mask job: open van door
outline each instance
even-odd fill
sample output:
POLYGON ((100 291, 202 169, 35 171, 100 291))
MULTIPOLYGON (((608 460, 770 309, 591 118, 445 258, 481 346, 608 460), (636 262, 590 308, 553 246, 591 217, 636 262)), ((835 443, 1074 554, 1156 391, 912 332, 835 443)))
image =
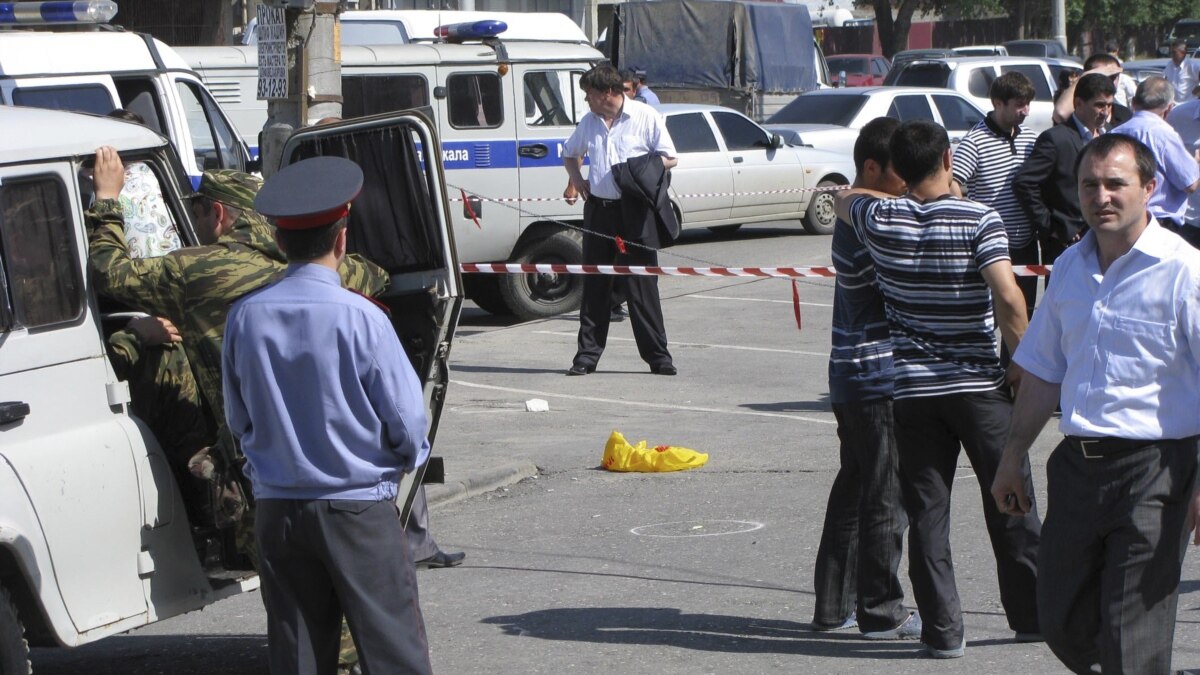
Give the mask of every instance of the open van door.
MULTIPOLYGON (((422 385, 430 424, 427 434, 432 447, 448 385, 448 355, 463 300, 455 247, 448 212, 440 143, 429 111, 407 111, 362 118, 298 131, 288 139, 281 154, 283 167, 314 156, 339 156, 357 162, 364 172, 364 187, 349 213, 348 252, 360 254, 388 270, 390 285, 377 299, 389 308, 392 323, 422 385)), ((405 476, 397 493, 403 520, 407 520, 413 497, 428 464, 405 476)))

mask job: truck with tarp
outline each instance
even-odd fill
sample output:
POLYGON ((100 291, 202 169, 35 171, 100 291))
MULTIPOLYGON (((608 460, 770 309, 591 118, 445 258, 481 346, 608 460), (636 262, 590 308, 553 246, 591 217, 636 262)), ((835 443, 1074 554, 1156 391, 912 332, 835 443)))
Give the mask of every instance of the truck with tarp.
POLYGON ((607 51, 616 67, 647 72, 647 83, 664 103, 698 103, 731 107, 761 122, 798 95, 829 84, 829 73, 823 54, 816 41, 808 8, 803 5, 756 2, 730 2, 723 0, 647 0, 616 4, 607 39, 607 51))

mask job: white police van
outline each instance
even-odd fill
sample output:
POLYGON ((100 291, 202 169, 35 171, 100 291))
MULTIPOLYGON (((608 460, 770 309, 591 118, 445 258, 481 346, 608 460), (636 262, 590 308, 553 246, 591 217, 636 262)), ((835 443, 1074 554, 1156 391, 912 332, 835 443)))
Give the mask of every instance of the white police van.
MULTIPOLYGON (((517 27, 524 39, 508 41, 504 33, 482 33, 477 41, 465 43, 433 42, 436 19, 492 23, 483 12, 355 12, 392 25, 397 44, 343 45, 341 49, 343 116, 349 118, 392 110, 429 107, 438 125, 447 182, 452 196, 454 229, 460 262, 527 262, 578 263, 582 257, 582 234, 555 221, 582 224, 582 204, 568 205, 560 199, 567 182, 562 162, 562 146, 588 109, 578 84, 580 76, 604 57, 587 43, 582 31, 563 16, 544 33, 517 27), (462 202, 462 192, 487 198, 462 202)), ((176 50, 200 76, 251 144, 267 119, 267 102, 257 100, 257 53, 255 47, 181 47, 176 50)), ((475 275, 465 277, 467 295, 486 310, 529 318, 549 316, 577 308, 582 294, 582 277, 556 274, 475 275)))
POLYGON ((147 35, 99 26, 111 20, 118 10, 111 0, 54 0, 46 2, 0 2, 0 104, 104 114, 121 107, 139 114, 153 130, 171 139, 194 186, 204 170, 220 168, 246 170, 252 155, 209 91, 181 57, 165 44, 147 35), (91 23, 93 30, 78 30, 91 23))
MULTIPOLYGON (((0 106, 0 631, 0 675, 28 674, 30 646, 77 646, 196 609, 258 586, 257 578, 205 553, 208 542, 194 530, 166 457, 148 427, 128 412, 129 386, 117 379, 106 353, 107 309, 88 282, 87 237, 83 211, 91 199, 81 175, 98 145, 113 145, 125 160, 145 163, 157 177, 169 210, 186 242, 197 242, 185 198, 192 188, 168 140, 139 125, 95 116, 15 106, 0 106)), ((424 386, 433 440, 448 379, 447 357, 462 299, 440 165, 419 160, 414 146, 437 147, 436 131, 426 117, 404 112, 298 132, 284 146, 285 163, 317 154, 345 156, 381 170, 369 178, 351 216, 350 231, 384 254, 369 256, 392 274, 390 287, 381 298, 424 386)), ((417 474, 408 476, 399 493, 411 499, 417 474)))

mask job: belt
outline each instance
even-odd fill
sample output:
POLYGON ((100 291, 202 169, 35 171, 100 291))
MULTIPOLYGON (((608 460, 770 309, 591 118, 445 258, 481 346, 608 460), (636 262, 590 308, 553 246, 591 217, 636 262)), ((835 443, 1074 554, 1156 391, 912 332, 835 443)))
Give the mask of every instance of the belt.
POLYGON ((593 195, 589 197, 588 201, 596 203, 598 206, 611 208, 612 207, 616 207, 620 205, 620 199, 609 199, 598 197, 593 195))
POLYGON ((1089 437, 1065 436, 1066 440, 1072 448, 1082 453, 1086 459, 1099 459, 1119 455, 1163 442, 1159 440, 1127 439, 1112 437, 1089 437))

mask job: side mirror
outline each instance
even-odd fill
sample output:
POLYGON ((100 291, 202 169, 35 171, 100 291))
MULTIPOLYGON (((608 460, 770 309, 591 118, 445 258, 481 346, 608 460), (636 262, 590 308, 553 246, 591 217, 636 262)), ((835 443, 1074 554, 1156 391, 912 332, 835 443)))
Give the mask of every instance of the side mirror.
POLYGON ((772 132, 770 140, 770 147, 774 149, 780 148, 784 146, 784 141, 781 135, 772 132))

